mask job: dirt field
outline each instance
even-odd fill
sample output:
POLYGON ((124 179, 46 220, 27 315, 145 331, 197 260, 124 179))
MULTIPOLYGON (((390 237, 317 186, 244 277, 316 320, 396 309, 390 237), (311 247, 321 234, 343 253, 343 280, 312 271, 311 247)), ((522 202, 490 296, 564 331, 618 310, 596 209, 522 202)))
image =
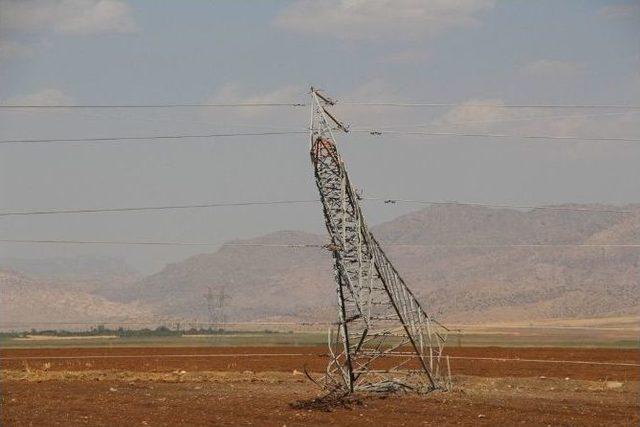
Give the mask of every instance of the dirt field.
POLYGON ((191 425, 364 425, 368 424, 429 425, 636 425, 640 422, 638 381, 640 374, 638 367, 613 364, 639 364, 639 350, 536 348, 453 348, 449 351, 454 379, 454 391, 420 396, 410 395, 394 396, 383 399, 377 396, 358 396, 357 400, 328 412, 295 403, 317 397, 321 392, 300 373, 305 365, 311 371, 320 373, 326 364, 325 347, 296 347, 186 348, 2 349, 2 425, 173 425, 180 423, 191 425), (488 360, 480 358, 515 359, 521 360, 488 360), (571 364, 566 361, 590 362, 571 364))
MULTIPOLYGON (((176 370, 195 371, 274 371, 289 372, 306 368, 312 372, 322 372, 326 365, 326 346, 306 346, 278 347, 210 347, 138 348, 124 347, 100 348, 2 349, 0 353, 2 360, 1 369, 20 370, 25 368, 40 369, 46 364, 50 365, 49 370, 79 371, 84 370, 112 370, 146 372, 171 372, 176 370)), ((589 380, 611 380, 636 381, 640 379, 639 367, 601 364, 599 363, 640 363, 640 350, 623 349, 548 348, 454 347, 446 350, 451 359, 452 372, 457 374, 490 377, 537 377, 541 376, 589 380), (540 361, 580 361, 595 362, 599 364, 546 363, 540 361), (501 360, 487 360, 483 358, 493 358, 501 360)))

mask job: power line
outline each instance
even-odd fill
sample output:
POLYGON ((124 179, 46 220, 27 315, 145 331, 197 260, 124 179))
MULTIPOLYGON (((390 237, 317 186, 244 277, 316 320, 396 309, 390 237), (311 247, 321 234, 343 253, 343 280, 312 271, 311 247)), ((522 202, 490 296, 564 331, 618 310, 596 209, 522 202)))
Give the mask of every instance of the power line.
POLYGON ((0 109, 118 109, 169 108, 245 108, 268 107, 304 107, 308 104, 303 103, 289 102, 275 102, 273 103, 205 103, 201 104, 191 103, 148 104, 80 104, 58 105, 52 105, 4 104, 0 104, 0 109))
POLYGON ((336 324, 329 322, 304 321, 292 322, 266 322, 262 321, 256 322, 249 321, 241 322, 210 322, 196 319, 174 318, 163 318, 161 319, 140 321, 128 320, 116 320, 110 319, 70 321, 51 321, 5 322, 0 322, 0 328, 23 326, 54 325, 97 325, 101 324, 110 325, 154 325, 163 326, 169 324, 182 323, 186 325, 196 324, 203 325, 228 326, 254 326, 271 325, 294 326, 327 326, 336 324))
MULTIPOLYGON (((191 204, 177 204, 171 205, 104 208, 57 209, 37 210, 11 211, 0 212, 0 217, 18 216, 73 214, 105 213, 114 212, 156 211, 171 210, 225 207, 302 204, 319 202, 319 199, 300 199, 296 200, 245 201, 218 202, 191 204)), ((448 205, 469 206, 493 208, 519 209, 559 211, 566 212, 597 213, 630 214, 639 213, 640 211, 608 209, 580 208, 556 206, 544 206, 509 204, 476 203, 470 202, 444 201, 435 201, 412 199, 372 197, 363 197, 362 201, 369 201, 382 202, 386 204, 407 203, 430 205, 448 205)))
POLYGON ((149 206, 128 207, 85 209, 61 209, 45 210, 23 211, 16 211, 0 212, 0 217, 11 216, 47 215, 58 214, 76 214, 97 213, 120 212, 154 211, 206 208, 248 206, 280 205, 313 203, 318 202, 318 199, 307 199, 305 200, 283 200, 261 201, 240 201, 216 203, 185 204, 179 205, 149 206))
MULTIPOLYGON (((567 247, 598 248, 640 248, 640 244, 591 244, 569 243, 548 244, 542 243, 499 244, 430 244, 408 243, 386 243, 382 242, 383 247, 412 247, 435 248, 538 248, 562 248, 567 247)), ((302 243, 294 244, 274 244, 252 243, 224 243, 219 246, 242 247, 277 247, 300 248, 327 248, 327 245, 317 244, 306 244, 302 243)), ((207 243, 192 243, 196 245, 207 245, 207 243)), ((49 241, 53 243, 59 242, 63 243, 66 241, 49 241)), ((172 244, 172 242, 163 242, 166 244, 172 244)), ((177 244, 186 244, 183 242, 177 242, 177 244)), ((0 239, 0 243, 7 240, 0 239)), ((27 241, 17 241, 20 242, 29 242, 27 241)))
MULTIPOLYGON (((302 130, 286 130, 280 131, 233 133, 190 134, 172 135, 127 136, 107 137, 73 138, 16 139, 0 140, 0 144, 41 143, 63 143, 84 142, 93 143, 127 141, 162 140, 196 139, 217 138, 267 136, 276 136, 298 134, 305 134, 309 132, 302 130)), ((362 129, 354 129, 349 132, 366 133, 376 136, 381 136, 389 134, 398 135, 418 135, 448 137, 452 136, 461 137, 492 138, 531 139, 540 140, 556 140, 594 142, 640 142, 640 138, 594 137, 539 135, 520 135, 446 132, 413 131, 362 129)))
MULTIPOLYGON (((285 129, 281 130, 258 132, 239 132, 196 134, 158 135, 128 136, 72 138, 54 138, 16 139, 0 140, 0 144, 39 143, 107 142, 130 141, 157 140, 198 139, 214 138, 260 136, 276 136, 298 134, 307 134, 306 130, 285 129)), ((446 137, 453 136, 461 137, 494 138, 531 139, 542 140, 553 140, 605 142, 640 142, 640 138, 598 137, 565 136, 547 135, 519 135, 484 133, 441 132, 427 131, 415 131, 397 130, 389 128, 369 129, 357 128, 349 131, 356 133, 367 133, 374 136, 391 135, 417 135, 446 137)))
MULTIPOLYGON (((272 103, 193 103, 139 104, 78 104, 56 105, 32 104, 0 104, 0 109, 133 109, 156 108, 247 108, 270 107, 305 107, 309 104, 302 102, 274 102, 272 103)), ((430 103, 392 102, 380 101, 374 102, 342 101, 335 104, 368 107, 420 107, 433 108, 456 107, 492 107, 497 108, 514 109, 615 109, 640 110, 640 106, 636 105, 610 104, 497 104, 475 103, 430 103)))
POLYGON ((395 126, 389 125, 380 127, 372 126, 362 126, 367 129, 375 127, 380 130, 396 130, 400 128, 426 128, 441 127, 445 125, 450 126, 454 126, 474 124, 485 124, 515 122, 533 121, 540 120, 548 120, 571 119, 597 117, 601 117, 620 116, 638 112, 640 111, 624 112, 617 111, 613 112, 603 112, 583 114, 538 115, 534 116, 516 117, 506 117, 483 120, 448 121, 440 123, 407 124, 399 126, 395 126))
MULTIPOLYGON (((274 136, 301 134, 308 134, 306 130, 283 130, 281 131, 225 133, 193 134, 169 135, 127 136, 79 138, 54 138, 32 139, 18 139, 0 140, 0 144, 43 143, 67 143, 80 142, 95 143, 129 141, 162 140, 197 139, 239 137, 274 136)), ((556 140, 594 142, 640 142, 640 138, 594 137, 541 135, 522 135, 442 132, 365 129, 354 129, 349 132, 360 133, 367 133, 374 136, 393 135, 415 135, 448 137, 452 136, 461 137, 529 139, 542 140, 556 140)))
POLYGON ((20 139, 0 140, 0 144, 29 143, 49 143, 72 142, 109 142, 133 140, 166 140, 189 139, 215 138, 230 137, 253 136, 268 136, 298 134, 306 134, 306 131, 298 130, 289 130, 287 131, 253 132, 241 133, 221 133, 199 134, 165 135, 141 136, 96 137, 94 138, 58 138, 36 139, 20 139))
POLYGON ((567 247, 598 248, 640 248, 640 244, 572 244, 568 243, 564 244, 486 244, 413 244, 394 243, 390 244, 383 244, 384 246, 401 247, 421 247, 444 248, 545 248, 556 247, 560 248, 567 247))
POLYGON ((56 240, 14 239, 0 239, 1 243, 25 243, 48 244, 87 244, 110 245, 141 245, 164 246, 231 246, 229 247, 240 246, 242 247, 247 246, 264 247, 309 248, 321 248, 325 245, 315 244, 277 244, 225 243, 203 242, 169 241, 142 241, 120 240, 111 240, 107 241, 101 240, 56 240))
POLYGON ((540 206, 530 205, 508 204, 481 203, 449 201, 436 201, 412 199, 399 199, 375 197, 365 197, 361 200, 370 201, 382 201, 387 204, 406 203, 410 203, 430 205, 451 205, 464 206, 483 207, 494 208, 517 209, 542 210, 554 211, 571 212, 628 214, 635 214, 640 213, 640 208, 638 211, 630 210, 601 209, 585 208, 578 208, 558 206, 540 206))
POLYGON ((396 102, 370 102, 343 101, 335 103, 338 105, 366 106, 381 107, 424 107, 431 108, 454 107, 485 107, 519 109, 617 109, 640 110, 640 105, 603 104, 498 104, 476 103, 418 103, 396 102))
POLYGON ((70 244, 77 245, 81 244, 102 245, 117 245, 166 246, 218 246, 219 244, 208 242, 189 242, 167 241, 140 241, 118 240, 113 241, 95 240, 59 240, 53 239, 47 240, 25 239, 0 239, 0 242, 4 243, 47 244, 70 244))
MULTIPOLYGON (((29 239, 0 239, 0 243, 41 244, 70 244, 75 245, 79 244, 102 245, 129 245, 152 246, 210 246, 233 247, 255 247, 278 248, 326 248, 328 245, 299 243, 283 244, 255 243, 229 243, 201 242, 177 241, 146 241, 124 240, 74 240, 52 239, 45 240, 29 239)), ((403 243, 382 243, 386 247, 401 247, 436 248, 640 248, 640 244, 582 244, 576 243, 552 244, 530 244, 526 243, 518 244, 425 244, 403 243)))
MULTIPOLYGON (((611 366, 619 366, 640 367, 640 363, 616 362, 589 361, 571 360, 540 359, 507 358, 491 357, 480 357, 458 356, 443 356, 451 359, 466 360, 492 361, 511 362, 538 363, 574 364, 600 365, 611 366)), ((411 354, 391 354, 391 356, 398 357, 419 357, 411 354)))
POLYGON ((461 137, 492 138, 534 139, 537 140, 557 140, 595 142, 640 142, 640 138, 595 137, 564 136, 546 135, 520 135, 502 134, 480 133, 439 132, 418 131, 385 130, 369 129, 354 129, 349 132, 366 133, 376 136, 381 136, 386 134, 401 135, 416 135, 433 136, 448 137, 452 136, 461 137))

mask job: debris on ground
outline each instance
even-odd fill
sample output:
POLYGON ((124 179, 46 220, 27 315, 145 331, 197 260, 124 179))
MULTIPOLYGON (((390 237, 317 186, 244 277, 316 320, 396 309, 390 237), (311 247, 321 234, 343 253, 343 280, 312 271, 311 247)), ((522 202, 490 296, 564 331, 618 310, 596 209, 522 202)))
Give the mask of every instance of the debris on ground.
POLYGON ((331 412, 337 409, 352 409, 356 406, 362 406, 363 402, 361 398, 356 395, 341 393, 330 393, 317 398, 305 400, 299 400, 290 404, 290 407, 294 409, 311 410, 327 412, 331 412))

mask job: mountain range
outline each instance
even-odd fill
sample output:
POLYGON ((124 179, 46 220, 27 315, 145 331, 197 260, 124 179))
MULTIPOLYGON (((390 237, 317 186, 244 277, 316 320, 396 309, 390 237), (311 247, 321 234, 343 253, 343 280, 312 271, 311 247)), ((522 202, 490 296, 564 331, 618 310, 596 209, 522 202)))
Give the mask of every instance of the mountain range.
MULTIPOLYGON (((640 245, 640 205, 617 206, 599 205, 560 205, 547 209, 527 210, 449 204, 434 206, 410 213, 371 228, 407 283, 429 311, 445 321, 484 323, 497 321, 614 316, 636 314, 640 305, 640 248, 628 245, 640 245)), ((317 246, 327 243, 327 236, 294 231, 281 231, 252 239, 230 242, 215 252, 197 255, 169 265, 157 273, 141 278, 126 266, 111 262, 108 275, 103 270, 98 281, 91 273, 71 275, 57 263, 47 270, 37 266, 11 265, 14 270, 23 269, 25 275, 3 268, 0 283, 3 322, 39 311, 39 305, 48 307, 50 318, 77 316, 130 317, 163 316, 205 320, 208 312, 207 293, 224 291, 231 298, 225 301, 227 318, 234 321, 308 321, 333 319, 335 315, 335 290, 330 252, 317 246), (5 309, 28 300, 32 310, 5 309), (88 312, 79 308, 89 305, 96 308, 88 312), (94 285, 77 286, 84 280, 94 285)))

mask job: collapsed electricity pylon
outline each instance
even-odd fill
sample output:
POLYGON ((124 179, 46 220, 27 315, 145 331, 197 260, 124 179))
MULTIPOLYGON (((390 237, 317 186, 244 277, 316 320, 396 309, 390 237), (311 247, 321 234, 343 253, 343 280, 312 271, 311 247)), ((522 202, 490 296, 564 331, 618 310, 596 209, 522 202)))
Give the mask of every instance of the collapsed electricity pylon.
POLYGON ((386 392, 405 390, 420 392, 447 389, 450 383, 449 360, 442 355, 448 329, 427 314, 405 283, 367 227, 359 205, 359 197, 349 179, 345 166, 337 149, 333 130, 349 131, 327 108, 336 102, 311 87, 311 141, 310 152, 317 185, 331 242, 327 247, 333 253, 339 319, 336 330, 329 330, 330 361, 327 367, 324 386, 328 389, 346 392, 363 391, 386 392))

